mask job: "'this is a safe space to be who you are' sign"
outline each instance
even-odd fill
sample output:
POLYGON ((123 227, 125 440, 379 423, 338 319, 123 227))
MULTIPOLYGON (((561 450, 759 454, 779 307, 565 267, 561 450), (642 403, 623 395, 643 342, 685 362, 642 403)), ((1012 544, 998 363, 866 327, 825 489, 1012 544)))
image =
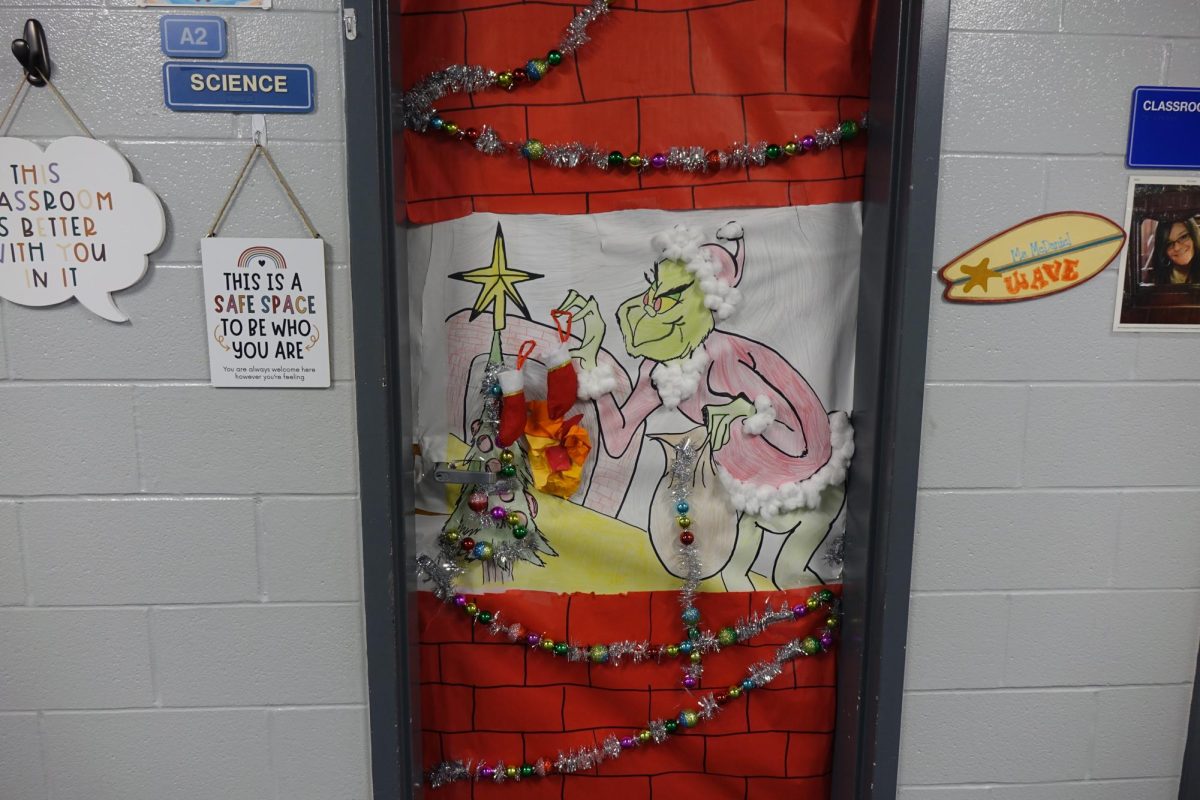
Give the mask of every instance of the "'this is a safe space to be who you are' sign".
POLYGON ((215 387, 287 387, 318 388, 330 386, 329 345, 323 240, 316 238, 209 238, 201 241, 211 382, 215 387))

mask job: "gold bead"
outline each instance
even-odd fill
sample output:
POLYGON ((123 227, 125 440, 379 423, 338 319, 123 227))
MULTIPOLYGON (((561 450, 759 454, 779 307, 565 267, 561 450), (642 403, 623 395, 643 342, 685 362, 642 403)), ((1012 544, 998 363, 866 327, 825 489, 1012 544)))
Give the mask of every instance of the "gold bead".
POLYGON ((505 773, 507 777, 511 778, 515 778, 519 773, 519 768, 515 765, 508 765, 505 769, 505 773))
POLYGON ((506 521, 510 526, 514 526, 520 523, 521 519, 519 513, 514 511, 507 514, 506 521))
POLYGON ((451 122, 446 122, 443 127, 444 132, 448 135, 452 136, 457 134, 459 130, 459 126, 455 123, 451 122))
POLYGON ((651 732, 648 730, 642 730, 638 732, 637 737, 638 741, 643 744, 647 743, 651 740, 652 736, 651 732))
POLYGON ((514 460, 514 454, 510 451, 505 450, 500 456, 501 463, 507 464, 511 464, 514 460))
POLYGON ((643 166, 644 160, 642 156, 637 153, 633 153, 626 158, 626 163, 630 168, 637 169, 643 166))
POLYGON ((728 691, 728 695, 732 698, 737 698, 741 696, 743 689, 739 686, 731 686, 728 691))
POLYGON ((476 604, 472 603, 468 603, 464 608, 465 613, 469 615, 474 616, 478 612, 478 608, 476 604))
POLYGON ((460 537, 457 531, 452 530, 445 533, 444 535, 445 541, 452 544, 458 542, 460 537))

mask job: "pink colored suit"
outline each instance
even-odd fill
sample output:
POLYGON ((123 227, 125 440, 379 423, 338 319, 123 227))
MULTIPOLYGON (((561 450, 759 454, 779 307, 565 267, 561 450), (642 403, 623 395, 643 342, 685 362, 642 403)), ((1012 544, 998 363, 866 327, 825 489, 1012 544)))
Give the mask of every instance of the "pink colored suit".
MULTIPOLYGON (((740 424, 730 425, 728 442, 715 452, 714 461, 738 481, 776 486, 808 479, 830 460, 832 449, 828 415, 816 393, 800 374, 779 354, 765 344, 715 329, 702 344, 710 360, 696 393, 679 403, 679 411, 698 425, 704 424, 704 406, 722 405, 741 395, 752 403, 760 396, 768 397, 777 417, 761 435, 748 434, 740 424)), ((620 458, 651 413, 663 405, 650 375, 659 362, 643 359, 635 387, 621 406, 611 393, 596 399, 605 450, 614 458, 620 458)))

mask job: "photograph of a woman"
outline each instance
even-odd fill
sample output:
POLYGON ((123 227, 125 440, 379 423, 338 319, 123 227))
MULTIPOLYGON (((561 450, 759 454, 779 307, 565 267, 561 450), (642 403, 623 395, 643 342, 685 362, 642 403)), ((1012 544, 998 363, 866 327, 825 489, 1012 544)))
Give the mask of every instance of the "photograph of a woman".
POLYGON ((1160 220, 1155 231, 1153 258, 1153 283, 1162 285, 1200 283, 1200 230, 1194 217, 1189 218, 1160 220))
POLYGON ((1200 330, 1200 179, 1188 177, 1139 175, 1131 177, 1126 222, 1128 236, 1125 255, 1122 259, 1118 295, 1116 301, 1114 328, 1120 330, 1200 330))

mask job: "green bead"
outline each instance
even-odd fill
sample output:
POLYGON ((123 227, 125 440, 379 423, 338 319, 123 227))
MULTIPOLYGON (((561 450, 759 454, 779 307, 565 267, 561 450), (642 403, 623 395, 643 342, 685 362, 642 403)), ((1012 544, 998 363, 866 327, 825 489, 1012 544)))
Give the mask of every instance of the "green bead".
POLYGON ((563 61, 563 54, 557 50, 550 50, 546 57, 546 62, 552 66, 557 66, 563 61))
POLYGON ((608 154, 607 161, 610 167, 619 167, 625 164, 625 159, 620 151, 613 151, 608 154))
POLYGON ((515 539, 523 539, 527 535, 528 531, 527 527, 523 525, 517 525, 512 527, 512 534, 515 539))
POLYGON ((569 647, 567 643, 561 642, 554 644, 553 648, 554 654, 560 656, 568 654, 569 647))
POLYGON ((652 735, 649 730, 640 730, 637 735, 637 739, 639 743, 645 744, 651 741, 652 735))
POLYGON ((783 145, 783 150, 786 155, 793 156, 799 151, 799 147, 798 143, 794 141, 790 141, 783 145))
POLYGON ((701 633, 699 629, 695 627, 692 627, 687 629, 687 636, 690 641, 694 641, 700 639, 701 633))
POLYGON ((703 657, 701 651, 693 651, 689 656, 691 663, 700 663, 703 657))
POLYGON ((677 730, 678 726, 678 722, 675 720, 667 720, 664 724, 665 729, 669 733, 673 733, 677 730))
POLYGON ((488 624, 492 621, 493 617, 492 613, 485 611, 480 611, 477 617, 480 623, 484 624, 488 624))
POLYGON ((820 642, 815 638, 811 636, 804 638, 801 643, 801 651, 810 656, 815 655, 821 652, 820 642))
POLYGON ((631 168, 638 169, 642 167, 644 163, 643 157, 637 153, 631 153, 626 160, 627 165, 631 168))
POLYGON ((500 473, 503 477, 510 478, 516 475, 516 467, 511 464, 507 464, 501 467, 500 473))
POLYGON ((825 589, 818 591, 818 598, 823 603, 829 603, 833 601, 835 597, 834 593, 830 590, 825 589))
POLYGON ((778 159, 782 153, 782 150, 779 145, 773 144, 769 144, 766 148, 765 153, 766 157, 771 160, 778 159))
POLYGON ((543 638, 540 645, 543 650, 549 651, 553 651, 555 647, 555 642, 551 639, 547 638, 543 638))
POLYGON ((841 123, 840 128, 841 138, 844 140, 850 140, 856 137, 859 132, 859 127, 857 123, 851 120, 848 120, 841 123))
POLYGON ((678 645, 672 644, 666 647, 666 652, 668 656, 673 657, 677 657, 680 651, 678 645))
POLYGON ((520 774, 524 777, 528 777, 534 774, 535 770, 534 766, 529 764, 523 764, 520 768, 520 774))
POLYGON ((718 641, 721 646, 730 646, 737 643, 737 635, 735 629, 728 627, 726 627, 721 629, 718 635, 718 641))
POLYGON ((685 529, 690 527, 692 523, 692 519, 686 515, 679 515, 677 518, 677 523, 680 527, 685 529))

